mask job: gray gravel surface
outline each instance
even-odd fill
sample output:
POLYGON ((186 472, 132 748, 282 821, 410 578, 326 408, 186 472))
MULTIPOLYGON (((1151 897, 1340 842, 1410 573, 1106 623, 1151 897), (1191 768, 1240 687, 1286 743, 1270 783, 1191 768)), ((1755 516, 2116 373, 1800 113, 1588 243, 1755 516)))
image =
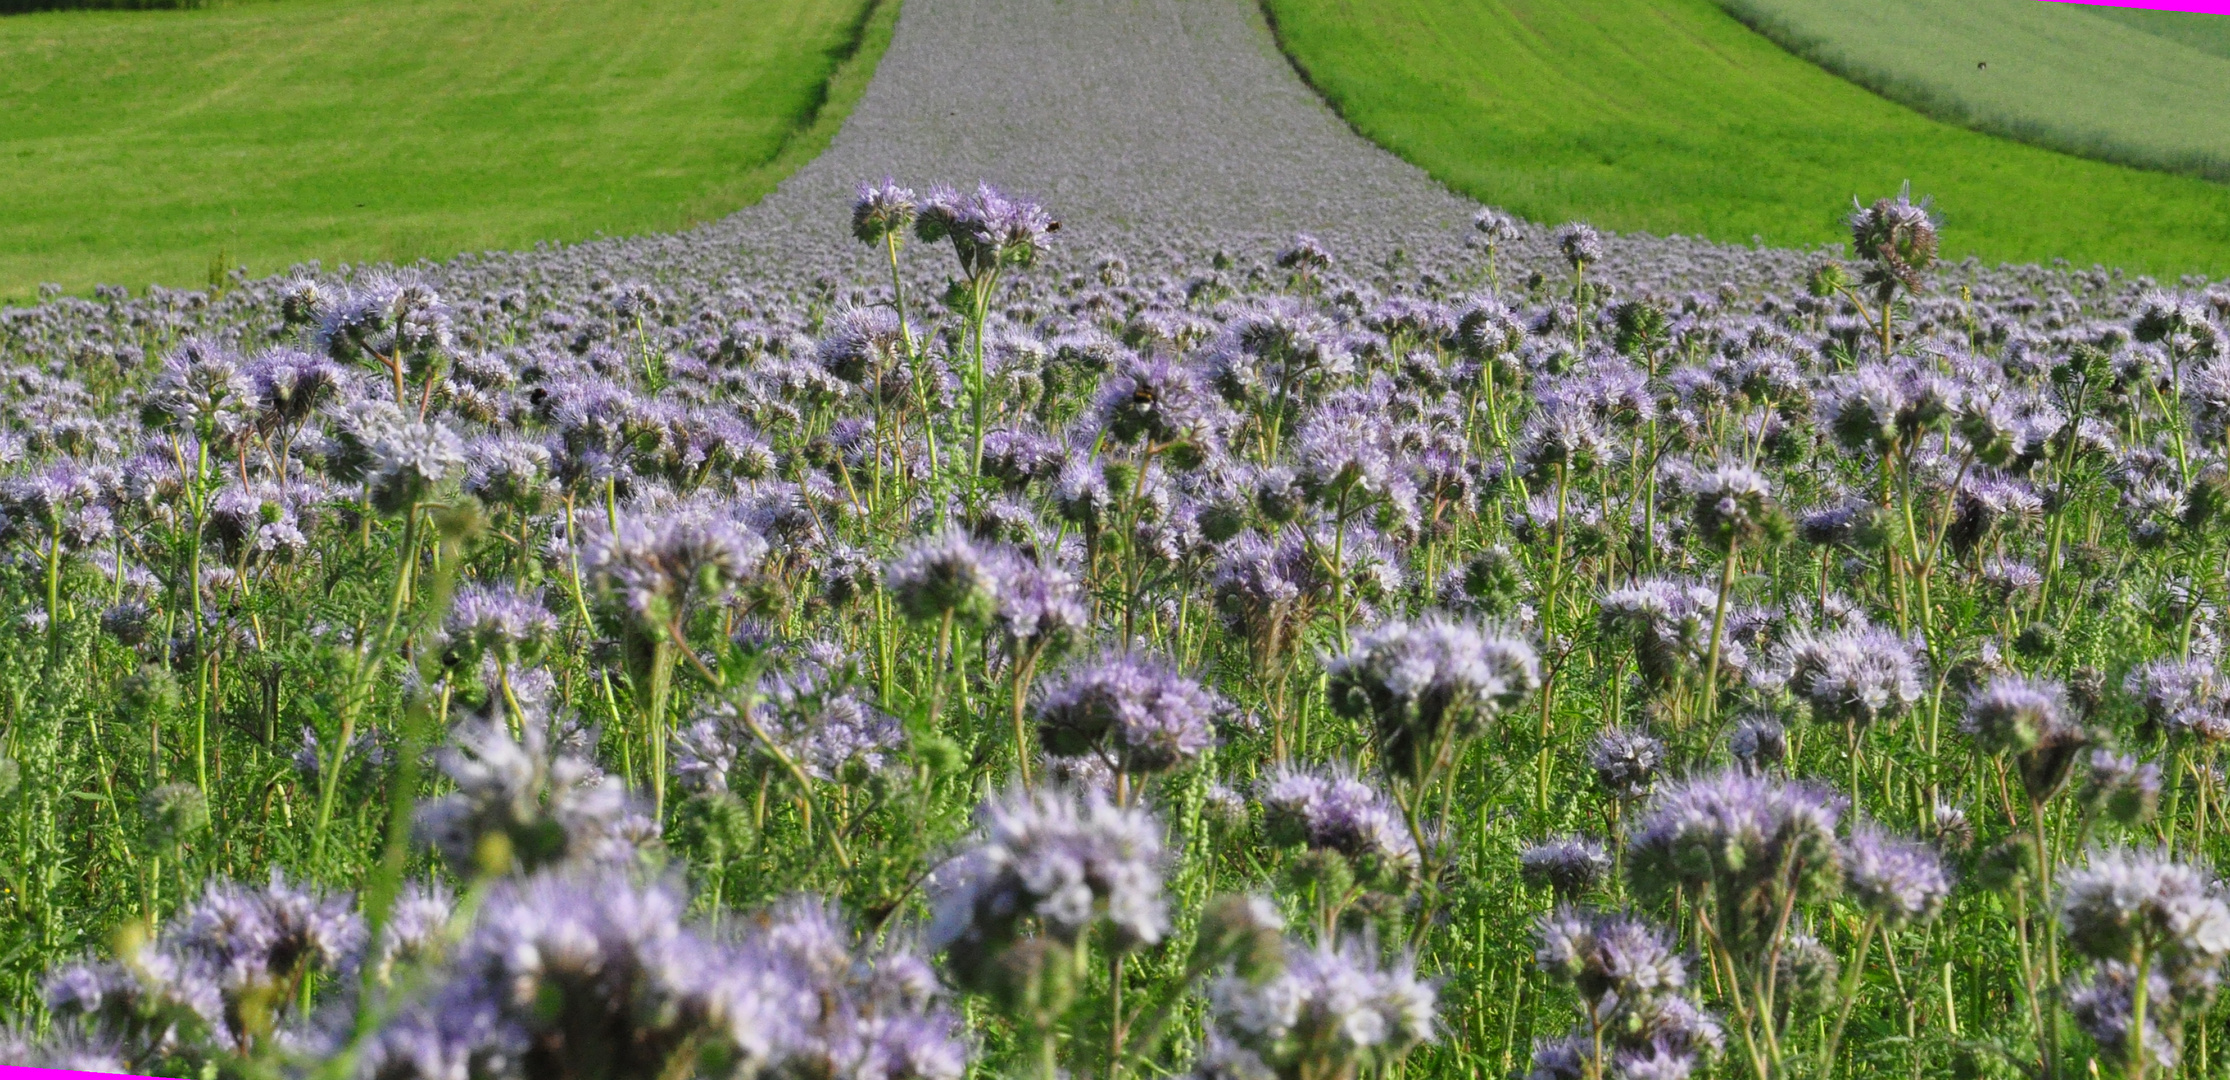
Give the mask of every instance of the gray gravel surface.
POLYGON ((799 235, 841 243, 845 210, 859 181, 889 175, 911 185, 982 180, 1048 205, 1063 221, 1062 247, 1129 247, 1161 240, 1252 246, 1311 232, 1339 254, 1381 253, 1391 244, 1445 243, 1460 236, 1477 204, 1452 194, 1421 171, 1354 134, 1295 76, 1250 0, 905 0, 896 34, 870 86, 831 147, 761 203, 723 225, 777 245, 799 235))

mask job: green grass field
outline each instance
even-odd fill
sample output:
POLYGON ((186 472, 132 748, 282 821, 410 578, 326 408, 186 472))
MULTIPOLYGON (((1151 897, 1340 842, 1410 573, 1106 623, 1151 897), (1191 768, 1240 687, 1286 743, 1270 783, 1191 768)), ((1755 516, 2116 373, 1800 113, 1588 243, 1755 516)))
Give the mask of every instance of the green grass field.
POLYGON ((1946 226, 1946 252, 1989 259, 2094 261, 2162 274, 2230 271, 2230 187, 2187 176, 2150 172, 2066 155, 1936 121, 1826 72, 1748 29, 1709 0, 1263 0, 1289 56, 1354 127, 1460 191, 1546 222, 1582 218, 1613 228, 1798 245, 1845 239, 1840 220, 1854 197, 1892 194, 1905 179, 1935 199, 1946 226))
POLYGON ((2087 6, 2080 9, 2083 13, 2111 20, 2148 33, 2175 41, 2218 57, 2230 58, 2230 18, 2225 15, 2103 6, 2087 6))
POLYGON ((95 283, 197 285, 221 264, 267 273, 299 261, 395 260, 681 226, 745 206, 825 145, 871 73, 896 17, 896 0, 270 0, 185 12, 66 12, 0 18, 0 299, 24 299, 43 281, 82 291, 95 283))
MULTIPOLYGON (((1767 37, 1837 74, 1940 119, 2046 147, 2124 164, 2230 179, 2230 59, 2155 32, 2160 20, 2134 24, 2099 16, 2094 8, 2032 0, 1720 0, 1722 6, 1767 37)), ((2185 15, 2230 26, 2222 16, 2185 15)))

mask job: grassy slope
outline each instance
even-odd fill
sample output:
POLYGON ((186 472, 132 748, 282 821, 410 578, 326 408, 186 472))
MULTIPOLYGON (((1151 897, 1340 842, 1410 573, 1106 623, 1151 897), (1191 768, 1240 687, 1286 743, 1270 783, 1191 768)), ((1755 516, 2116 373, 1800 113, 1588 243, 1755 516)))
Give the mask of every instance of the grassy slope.
POLYGON ((754 200, 827 141, 888 40, 894 0, 299 0, 280 0, 194 12, 40 14, 0 19, 0 298, 24 296, 41 280, 80 290, 96 282, 200 284, 218 255, 264 273, 299 260, 399 259, 673 226, 718 215, 754 200))
POLYGON ((1720 0, 1731 13, 1777 42, 1838 74, 1939 118, 2048 147, 2120 163, 2230 179, 2230 59, 2092 13, 2094 8, 2032 0, 1720 0))
POLYGON ((1946 250, 1991 259, 2097 261, 2160 273, 2230 270, 2230 186, 2070 157, 1937 122, 1830 75, 1747 29, 1707 0, 1264 0, 1298 66, 1357 129, 1465 193, 1544 221, 1584 218, 1612 227, 1798 245, 1844 239, 1839 220, 1854 196, 1891 194, 1904 179, 1935 199, 1947 225, 1946 250))
POLYGON ((2230 58, 2230 15, 2103 6, 2088 6, 2082 9, 2087 14, 2106 19, 2221 57, 2230 58))

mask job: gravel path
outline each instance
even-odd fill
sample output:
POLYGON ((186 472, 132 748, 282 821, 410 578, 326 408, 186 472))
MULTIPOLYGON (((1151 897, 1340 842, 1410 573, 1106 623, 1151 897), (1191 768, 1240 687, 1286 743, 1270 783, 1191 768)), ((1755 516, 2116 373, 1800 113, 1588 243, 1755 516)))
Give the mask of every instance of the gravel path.
POLYGON ((1064 222, 1061 247, 1082 252, 1156 244, 1256 247, 1312 232, 1339 254, 1381 254, 1394 244, 1446 244, 1459 237, 1476 205, 1350 131, 1291 70, 1250 0, 905 0, 895 36, 868 89, 829 149, 761 203, 714 226, 749 247, 780 252, 800 239, 842 244, 848 204, 859 182, 889 175, 911 185, 982 180, 1041 201, 1064 222))

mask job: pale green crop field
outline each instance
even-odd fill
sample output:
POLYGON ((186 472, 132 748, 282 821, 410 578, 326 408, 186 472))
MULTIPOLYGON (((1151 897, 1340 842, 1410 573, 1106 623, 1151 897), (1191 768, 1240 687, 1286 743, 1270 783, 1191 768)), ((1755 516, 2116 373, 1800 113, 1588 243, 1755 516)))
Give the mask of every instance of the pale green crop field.
POLYGON ((2222 57, 2230 57, 2230 16, 2211 14, 2094 5, 2083 8, 2083 13, 2111 20, 2222 57))
POLYGON ((2046 147, 2120 163, 2230 180, 2230 17, 2012 0, 1719 0, 1728 11, 1772 40, 1841 76, 1941 119, 2046 147))

